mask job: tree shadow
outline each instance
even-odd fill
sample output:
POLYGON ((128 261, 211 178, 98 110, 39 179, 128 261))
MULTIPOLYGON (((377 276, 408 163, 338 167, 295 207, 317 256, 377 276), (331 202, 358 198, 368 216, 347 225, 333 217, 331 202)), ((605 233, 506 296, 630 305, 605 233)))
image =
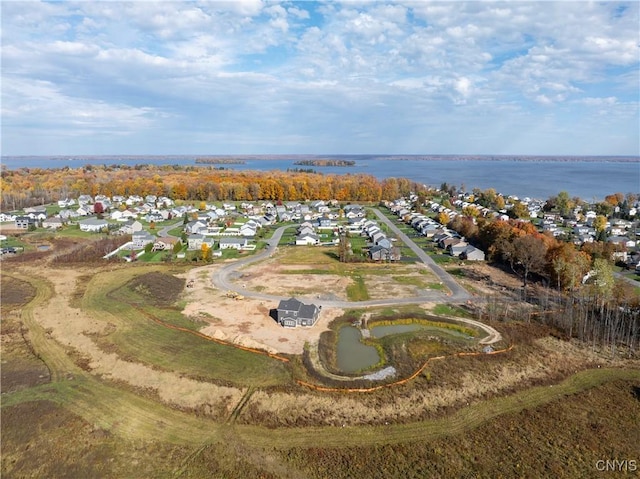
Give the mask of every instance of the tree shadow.
POLYGON ((323 254, 334 260, 339 261, 339 256, 336 252, 330 251, 324 251, 323 254))

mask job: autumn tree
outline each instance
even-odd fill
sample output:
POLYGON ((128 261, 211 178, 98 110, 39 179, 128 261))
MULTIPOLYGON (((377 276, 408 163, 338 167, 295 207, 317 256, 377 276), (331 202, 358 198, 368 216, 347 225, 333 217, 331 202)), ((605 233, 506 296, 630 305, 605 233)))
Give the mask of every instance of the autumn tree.
POLYGON ((104 208, 103 204, 100 202, 95 202, 93 206, 93 211, 97 216, 100 220, 101 219, 103 218, 104 208))
POLYGON ((211 249, 208 244, 204 243, 202 243, 201 248, 201 259, 204 261, 210 262, 212 259, 212 253, 211 249))
POLYGON ((523 280, 523 294, 525 298, 529 275, 532 273, 545 273, 547 245, 541 237, 533 235, 516 236, 512 241, 505 242, 502 246, 502 255, 504 260, 508 261, 513 271, 521 276, 523 280))
POLYGON ((607 218, 601 215, 599 215, 594 218, 593 222, 593 226, 597 234, 599 234, 603 232, 606 228, 607 222, 607 218))
POLYGON ((529 218, 530 214, 528 209, 525 204, 519 201, 514 201, 512 207, 509 211, 511 217, 516 218, 529 218))
POLYGON ((446 212, 442 211, 437 216, 437 220, 440 224, 445 225, 447 225, 449 222, 450 218, 448 214, 446 212))
POLYGON ((559 242, 549 249, 547 255, 547 263, 550 277, 554 280, 558 287, 571 291, 573 291, 580 286, 583 278, 590 268, 591 264, 591 256, 585 252, 577 250, 572 243, 559 242))

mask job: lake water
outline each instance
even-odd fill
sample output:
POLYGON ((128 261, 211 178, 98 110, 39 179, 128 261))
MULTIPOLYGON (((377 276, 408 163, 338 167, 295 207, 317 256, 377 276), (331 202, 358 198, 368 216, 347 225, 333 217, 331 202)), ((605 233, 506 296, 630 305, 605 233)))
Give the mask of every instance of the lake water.
MULTIPOLYGON (((315 171, 325 174, 370 174, 378 179, 403 177, 430 186, 439 186, 445 182, 458 187, 464 185, 468 192, 475 188, 483 189, 492 188, 505 195, 544 199, 566 190, 572 197, 577 196, 587 201, 602 200, 605 196, 617 192, 640 193, 640 159, 633 161, 615 161, 593 158, 583 160, 575 159, 568 161, 560 159, 527 160, 502 158, 498 160, 480 157, 472 159, 418 159, 414 158, 396 159, 370 156, 346 157, 355 160, 357 165, 350 167, 312 167, 315 171)), ((126 165, 147 164, 165 165, 169 164, 194 165, 196 156, 168 156, 164 157, 92 157, 79 159, 55 157, 2 157, 2 166, 13 170, 21 167, 40 168, 80 167, 88 164, 122 164, 126 165)), ((247 158, 244 164, 232 165, 214 165, 236 170, 267 171, 309 167, 294 165, 296 158, 263 159, 247 158)))

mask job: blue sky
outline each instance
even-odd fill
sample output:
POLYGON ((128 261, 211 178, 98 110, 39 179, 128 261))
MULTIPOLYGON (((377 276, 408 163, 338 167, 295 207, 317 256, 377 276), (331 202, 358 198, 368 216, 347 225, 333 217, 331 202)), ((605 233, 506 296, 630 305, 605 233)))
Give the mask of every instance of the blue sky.
POLYGON ((539 2, 372 2, 280 2, 248 0, 244 1, 119 2, 105 1, 66 2, 2 1, 2 155, 93 154, 285 154, 290 153, 610 155, 640 155, 639 2, 539 2))

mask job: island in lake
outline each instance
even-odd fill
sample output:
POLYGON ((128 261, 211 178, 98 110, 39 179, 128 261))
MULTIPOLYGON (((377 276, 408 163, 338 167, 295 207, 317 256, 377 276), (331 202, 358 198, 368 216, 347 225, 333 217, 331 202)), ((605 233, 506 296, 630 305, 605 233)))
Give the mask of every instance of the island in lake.
POLYGON ((355 166, 356 162, 351 160, 325 159, 315 159, 311 160, 301 160, 294 162, 294 165, 314 166, 319 167, 324 167, 322 166, 331 167, 342 167, 355 166))
POLYGON ((209 157, 204 158, 196 158, 195 161, 196 164, 245 164, 245 161, 240 159, 234 158, 225 158, 209 157))

